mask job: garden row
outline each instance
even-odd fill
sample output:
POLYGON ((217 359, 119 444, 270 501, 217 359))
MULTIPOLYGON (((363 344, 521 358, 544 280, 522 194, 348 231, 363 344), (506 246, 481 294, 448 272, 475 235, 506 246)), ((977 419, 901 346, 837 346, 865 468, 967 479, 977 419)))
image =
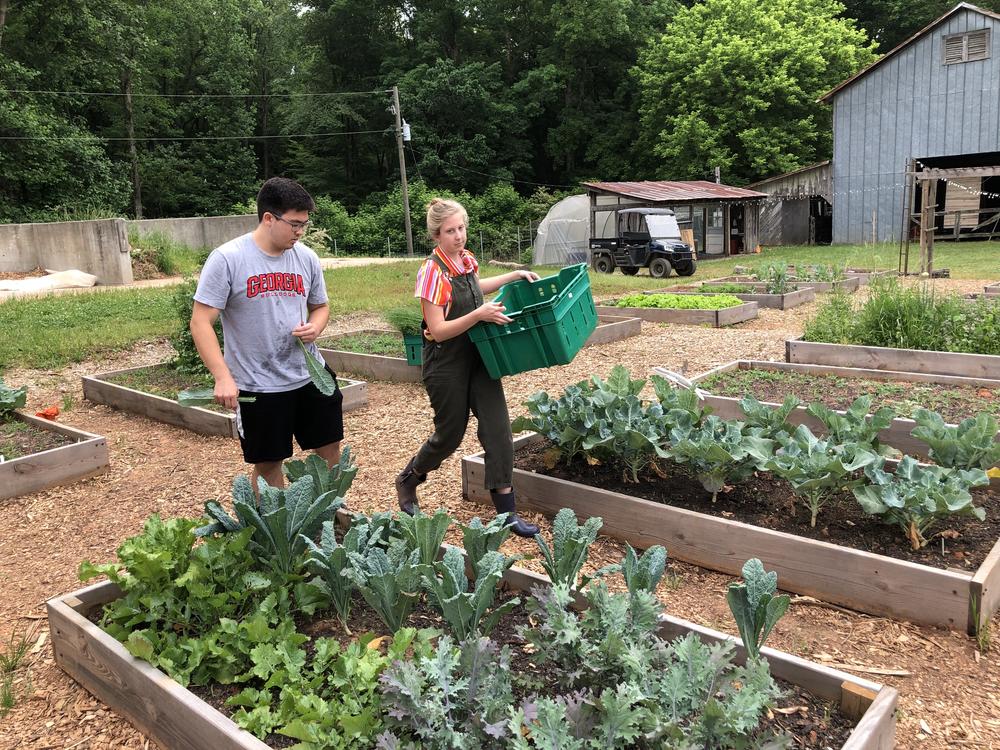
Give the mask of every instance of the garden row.
MULTIPOLYGON (((535 431, 542 437, 520 440, 514 482, 523 506, 551 514, 565 505, 586 516, 604 509, 609 533, 638 545, 665 543, 675 557, 709 568, 732 572, 737 558, 748 549, 767 550, 764 561, 778 569, 787 588, 862 610, 978 633, 998 604, 1000 559, 996 519, 984 520, 984 494, 972 489, 989 484, 985 471, 1000 459, 996 418, 984 413, 955 427, 930 410, 921 411, 910 438, 922 440, 933 465, 923 464, 881 442, 880 436, 895 419, 887 407, 870 414, 871 397, 861 397, 844 413, 816 403, 800 411, 798 400, 789 397, 782 406, 761 404, 750 395, 739 402, 740 421, 709 415, 694 391, 678 390, 654 374, 655 400, 647 402, 638 396, 645 383, 617 367, 607 382, 596 378, 570 386, 557 399, 540 392, 527 401, 529 416, 515 421, 514 429, 535 431), (941 540, 968 537, 970 572, 954 571, 950 558, 934 559, 934 548, 926 546, 933 527, 948 522, 941 540), (801 520, 778 532, 771 528, 799 499, 807 505, 812 524, 832 511, 836 514, 821 535, 801 520), (827 434, 822 439, 801 423, 801 414, 821 422, 827 434), (765 528, 742 522, 741 516, 760 517, 765 528), (686 476, 694 477, 703 489, 685 487, 686 476), (883 532, 895 527, 902 532, 895 541, 883 532), (876 539, 878 555, 863 548, 876 539)), ((482 458, 470 457, 463 461, 464 491, 481 500, 482 458)))
POLYGON ((289 484, 283 491, 261 485, 259 505, 246 476, 234 482, 233 518, 215 502, 206 504, 206 520, 149 518, 143 533, 121 544, 116 564, 81 564, 81 579, 104 574, 111 579, 48 602, 56 662, 72 676, 165 747, 262 748, 295 739, 304 747, 645 748, 688 745, 728 748, 758 746, 791 734, 799 747, 886 748, 892 747, 896 691, 765 648, 763 643, 790 602, 777 594, 777 579, 754 558, 742 566, 743 583, 729 585, 727 596, 742 641, 664 615, 654 592, 665 569, 666 550, 653 546, 640 556, 629 547, 621 564, 584 576, 589 548, 602 525, 598 517, 580 524, 568 509, 557 514, 551 545, 536 537, 546 578, 520 569, 499 549, 509 532, 502 519, 462 526, 464 550, 441 544, 452 521, 446 514, 352 516, 339 509, 355 471, 346 448, 340 464, 330 469, 318 458, 287 464, 289 484), (602 579, 620 573, 625 584, 614 594, 602 579))

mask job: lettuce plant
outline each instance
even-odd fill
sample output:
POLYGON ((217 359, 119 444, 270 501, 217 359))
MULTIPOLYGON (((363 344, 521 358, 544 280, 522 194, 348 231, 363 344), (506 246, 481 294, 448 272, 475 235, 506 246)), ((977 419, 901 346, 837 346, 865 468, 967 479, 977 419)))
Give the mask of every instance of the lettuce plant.
POLYGON ((882 407, 867 417, 873 400, 870 395, 862 395, 857 398, 843 414, 833 410, 820 403, 812 403, 805 409, 808 413, 822 422, 827 429, 829 442, 842 445, 857 443, 872 451, 881 455, 890 455, 894 450, 880 444, 878 436, 880 431, 889 427, 897 414, 891 407, 882 407))
POLYGON ((843 445, 817 438, 806 425, 799 425, 791 437, 764 467, 790 483, 795 494, 804 496, 811 511, 810 526, 815 527, 818 514, 822 507, 834 493, 853 488, 861 482, 855 472, 878 461, 878 456, 865 445, 854 443, 843 445))
POLYGON ((671 430, 668 454, 676 462, 690 465, 704 489, 712 494, 712 503, 716 500, 718 492, 730 483, 745 480, 760 466, 767 462, 774 452, 773 440, 743 433, 743 422, 725 420, 709 415, 698 428, 688 429, 678 426, 671 430))
MULTIPOLYGON (((551 549, 540 534, 534 537, 543 557, 542 566, 553 584, 563 583, 570 587, 576 586, 578 577, 587 559, 589 547, 596 539, 599 530, 603 524, 601 517, 591 516, 582 526, 578 525, 575 513, 569 508, 562 508, 556 515, 553 525, 553 543, 551 549)), ((584 577, 582 585, 586 585, 590 578, 584 577)))
POLYGON ((790 598, 786 595, 775 596, 777 589, 777 574, 773 572, 766 572, 760 559, 752 558, 745 563, 742 569, 743 583, 730 583, 727 593, 727 601, 736 623, 749 659, 760 659, 760 650, 777 621, 784 615, 790 604, 790 598))
POLYGON ((442 560, 430 565, 420 565, 419 570, 425 587, 430 593, 429 600, 441 613, 458 640, 463 641, 475 635, 489 635, 501 617, 514 609, 521 602, 516 597, 495 608, 486 616, 493 604, 498 583, 513 560, 496 551, 487 552, 476 564, 476 576, 474 588, 470 591, 469 582, 465 574, 465 557, 457 547, 448 546, 442 560))
POLYGON ((306 550, 305 538, 315 538, 320 531, 324 521, 332 519, 345 501, 332 491, 317 493, 312 475, 303 476, 283 489, 271 487, 261 478, 258 483, 259 505, 248 477, 242 474, 233 483, 233 508, 236 516, 234 520, 217 502, 211 501, 205 504, 205 513, 214 522, 195 530, 197 536, 207 536, 217 533, 230 533, 252 527, 251 549, 260 564, 286 575, 297 572, 300 557, 306 550))
POLYGON ((998 427, 997 419, 989 413, 981 413, 973 418, 967 418, 957 425, 948 425, 939 413, 917 407, 913 416, 918 426, 911 431, 911 436, 929 445, 929 457, 938 465, 950 468, 972 469, 976 468, 986 470, 1000 463, 1000 443, 996 439, 998 427))
POLYGON ((349 566, 343 570, 342 574, 348 576, 358 589, 367 603, 380 617, 393 634, 401 629, 418 598, 420 578, 418 568, 420 564, 420 550, 409 549, 403 539, 394 538, 390 542, 387 550, 377 546, 369 546, 364 553, 348 553, 349 566))
POLYGON ((880 517, 885 523, 896 524, 902 529, 914 551, 928 544, 927 531, 940 520, 955 516, 972 516, 980 520, 985 519, 985 511, 973 504, 969 489, 973 487, 987 485, 990 478, 980 469, 951 469, 938 466, 922 466, 910 456, 902 456, 894 474, 885 473, 877 464, 867 467, 864 472, 870 483, 854 489, 854 495, 865 512, 880 517))

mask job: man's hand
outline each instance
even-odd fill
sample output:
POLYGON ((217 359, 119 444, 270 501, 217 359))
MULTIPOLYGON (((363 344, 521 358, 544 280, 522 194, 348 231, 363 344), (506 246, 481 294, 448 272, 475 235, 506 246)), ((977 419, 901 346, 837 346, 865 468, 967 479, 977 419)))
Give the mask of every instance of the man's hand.
POLYGON ((320 332, 316 325, 310 322, 301 323, 290 331, 292 335, 302 340, 306 344, 314 342, 317 338, 320 332))
POLYGON ((214 397, 216 402, 230 409, 236 409, 237 405, 237 398, 239 394, 239 389, 231 377, 216 379, 214 390, 214 397))

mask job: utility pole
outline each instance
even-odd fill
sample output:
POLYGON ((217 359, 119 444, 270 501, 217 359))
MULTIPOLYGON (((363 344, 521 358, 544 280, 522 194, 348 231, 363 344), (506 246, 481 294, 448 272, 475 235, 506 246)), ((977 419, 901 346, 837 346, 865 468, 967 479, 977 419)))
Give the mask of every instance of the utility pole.
POLYGON ((393 104, 392 108, 395 116, 395 132, 397 144, 402 191, 402 196, 404 211, 404 221, 408 256, 412 257, 414 253, 406 171, 403 141, 403 130, 398 91, 398 87, 393 85, 392 90, 393 104))
POLYGON ((133 187, 133 210, 136 220, 143 220, 142 194, 141 189, 141 181, 135 140, 133 104, 132 99, 132 72, 130 67, 126 67, 122 73, 122 87, 124 96, 126 119, 126 127, 131 168, 131 172, 133 187))
POLYGON ((721 184, 721 169, 718 165, 714 168, 715 184, 721 184))

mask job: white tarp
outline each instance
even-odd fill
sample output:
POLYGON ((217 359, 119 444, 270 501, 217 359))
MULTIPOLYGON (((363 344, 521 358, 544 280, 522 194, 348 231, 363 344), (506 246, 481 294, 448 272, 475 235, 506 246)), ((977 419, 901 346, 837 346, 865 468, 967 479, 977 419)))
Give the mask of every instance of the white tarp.
POLYGON ((94 286, 97 281, 97 276, 77 270, 68 270, 55 272, 48 271, 48 275, 41 277, 33 277, 21 279, 0 280, 0 291, 23 292, 38 292, 64 288, 81 288, 94 286))
MULTIPOLYGON (((569 196, 555 204, 539 224, 534 244, 533 263, 539 265, 557 265, 562 266, 574 263, 589 262, 589 241, 590 237, 589 218, 589 199, 586 194, 569 196)), ((597 237, 609 237, 614 235, 614 212, 603 212, 596 215, 597 237)))

